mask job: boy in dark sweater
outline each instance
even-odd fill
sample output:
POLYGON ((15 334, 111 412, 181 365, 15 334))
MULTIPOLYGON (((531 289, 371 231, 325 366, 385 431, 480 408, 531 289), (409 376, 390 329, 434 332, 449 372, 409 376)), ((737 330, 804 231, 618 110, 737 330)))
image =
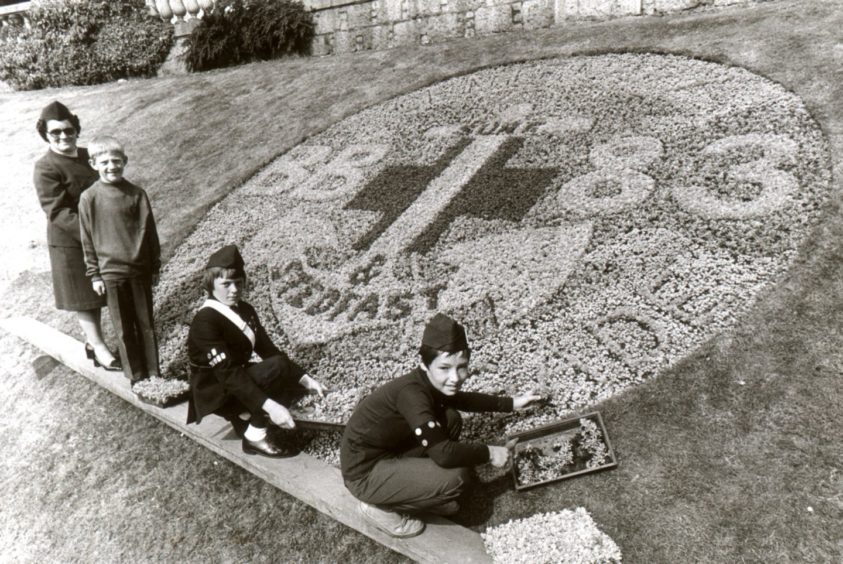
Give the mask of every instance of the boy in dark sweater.
POLYGON ((123 146, 117 139, 109 136, 97 136, 88 145, 90 164, 99 174, 99 180, 80 196, 79 209, 81 238, 88 275, 97 294, 105 296, 117 338, 124 374, 134 383, 143 379, 159 375, 158 351, 153 321, 151 287, 157 283, 160 266, 160 247, 155 223, 148 197, 144 190, 126 180, 123 175, 127 159, 123 146))

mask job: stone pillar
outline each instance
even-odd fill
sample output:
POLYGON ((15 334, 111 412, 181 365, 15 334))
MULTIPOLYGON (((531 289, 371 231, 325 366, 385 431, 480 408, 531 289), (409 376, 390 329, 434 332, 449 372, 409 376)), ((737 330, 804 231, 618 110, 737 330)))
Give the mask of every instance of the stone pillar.
MULTIPOLYGON (((166 21, 169 21, 178 27, 178 23, 185 23, 201 19, 205 12, 209 11, 215 5, 215 0, 145 0, 147 6, 149 10, 150 15, 158 17, 166 21)), ((193 28, 190 29, 187 34, 191 33, 193 28)))
POLYGON ((159 76, 178 74, 186 74, 187 70, 183 61, 183 56, 186 50, 186 39, 194 30, 205 13, 214 7, 215 0, 145 0, 150 14, 163 20, 171 22, 174 26, 174 44, 167 58, 158 71, 159 76))

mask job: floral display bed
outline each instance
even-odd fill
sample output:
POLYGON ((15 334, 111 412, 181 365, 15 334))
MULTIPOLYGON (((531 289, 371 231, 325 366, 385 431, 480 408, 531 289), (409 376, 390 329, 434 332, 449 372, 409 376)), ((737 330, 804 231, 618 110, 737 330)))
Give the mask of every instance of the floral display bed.
POLYGON ((495 564, 616 564, 622 562, 622 555, 619 547, 610 537, 600 530, 586 509, 581 507, 575 509, 534 515, 523 519, 513 520, 488 529, 481 535, 487 550, 495 564))
POLYGON ((617 462, 608 435, 599 412, 594 412, 512 435, 509 439, 518 439, 513 451, 512 475, 516 490, 522 490, 597 471, 617 467, 617 462))
POLYGON ((198 276, 209 255, 223 244, 239 244, 250 276, 250 297, 274 339, 331 390, 313 416, 320 421, 343 423, 359 400, 373 388, 415 367, 422 325, 439 310, 465 323, 472 350, 470 390, 510 394, 532 390, 552 399, 547 407, 516 415, 467 417, 464 432, 469 440, 488 441, 564 418, 658 375, 714 335, 730 329, 758 296, 785 272, 828 199, 830 169, 826 139, 800 99, 781 86, 744 69, 678 56, 647 54, 608 54, 543 60, 483 69, 405 94, 348 117, 277 158, 213 208, 167 264, 155 298, 163 365, 168 375, 188 374, 185 344, 188 325, 202 298, 198 276))

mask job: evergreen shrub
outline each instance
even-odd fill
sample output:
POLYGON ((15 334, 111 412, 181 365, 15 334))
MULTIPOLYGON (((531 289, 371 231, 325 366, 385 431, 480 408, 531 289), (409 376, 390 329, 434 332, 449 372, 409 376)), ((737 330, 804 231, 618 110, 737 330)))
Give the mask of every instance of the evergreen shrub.
POLYGON ((169 53, 173 40, 173 26, 149 15, 144 0, 40 0, 33 3, 29 16, 31 27, 5 26, 0 34, 0 78, 18 90, 30 90, 48 87, 97 84, 124 78, 153 75, 169 53))
POLYGON ((307 54, 314 34, 314 26, 311 15, 300 2, 288 0, 218 0, 215 6, 202 19, 187 41, 186 66, 190 71, 201 71, 231 66, 259 60, 269 60, 289 54, 307 54))

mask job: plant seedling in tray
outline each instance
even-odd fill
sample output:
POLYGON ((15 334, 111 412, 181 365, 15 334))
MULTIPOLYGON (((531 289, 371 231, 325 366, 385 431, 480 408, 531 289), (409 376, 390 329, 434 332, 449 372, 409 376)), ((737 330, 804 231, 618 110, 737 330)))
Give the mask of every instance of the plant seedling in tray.
POLYGON ((617 462, 599 412, 593 412, 579 417, 575 417, 510 436, 510 440, 517 439, 513 451, 512 473, 516 490, 525 489, 592 472, 615 467, 617 462))
POLYGON ((134 384, 132 390, 142 402, 162 408, 173 406, 187 400, 190 393, 190 386, 188 382, 180 379, 168 379, 160 377, 150 377, 134 384))

